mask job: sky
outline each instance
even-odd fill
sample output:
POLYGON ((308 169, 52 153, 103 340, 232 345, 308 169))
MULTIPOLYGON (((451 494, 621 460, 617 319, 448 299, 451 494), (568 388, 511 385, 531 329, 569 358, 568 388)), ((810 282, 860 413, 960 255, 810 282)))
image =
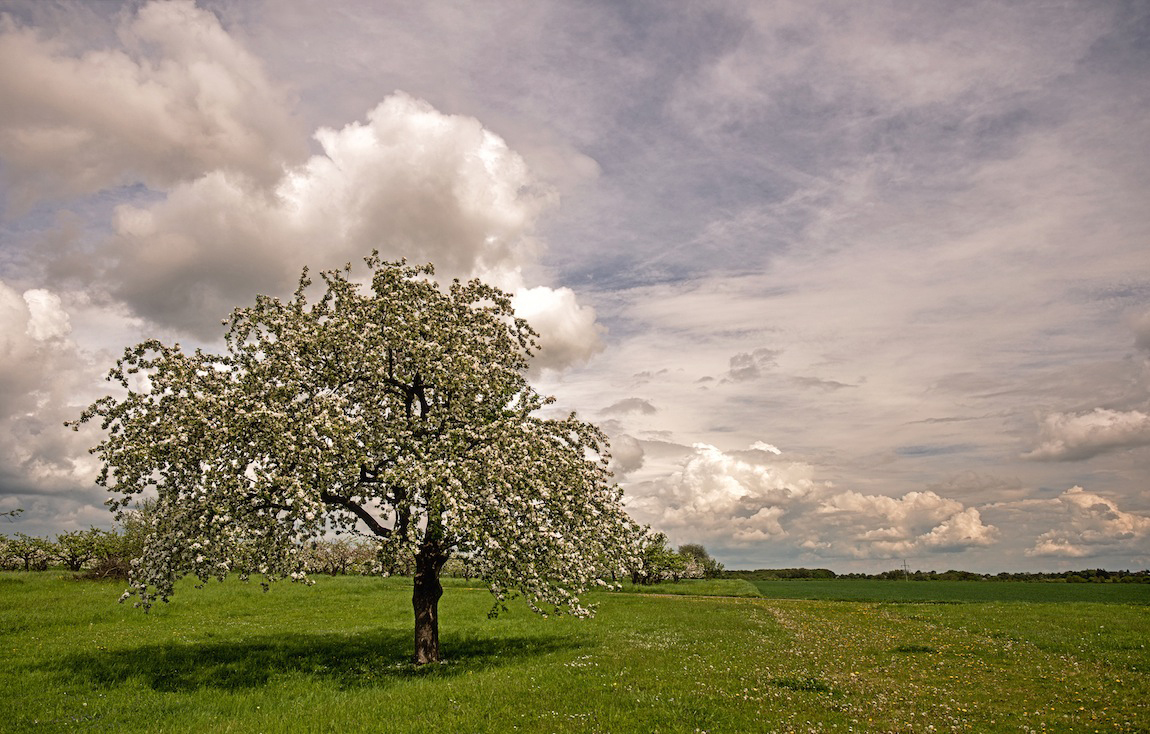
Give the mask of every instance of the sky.
POLYGON ((988 571, 1150 568, 1150 6, 1142 2, 837 2, 405 2, 278 0, 0 0, 0 512, 23 508, 0 532, 48 535, 112 523, 88 448, 100 440, 97 426, 75 434, 62 424, 112 387, 102 379, 124 348, 147 338, 220 349, 223 317, 259 294, 290 295, 302 268, 333 269, 371 253, 434 264, 442 277, 480 277, 513 293, 516 308, 542 335, 531 382, 607 432, 630 514, 678 543, 701 543, 729 568, 826 567, 841 573, 899 568, 988 571))

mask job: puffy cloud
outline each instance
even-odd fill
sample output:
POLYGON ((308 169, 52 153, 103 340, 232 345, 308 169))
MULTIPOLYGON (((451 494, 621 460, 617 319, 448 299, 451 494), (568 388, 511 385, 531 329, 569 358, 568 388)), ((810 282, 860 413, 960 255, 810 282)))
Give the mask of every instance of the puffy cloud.
POLYGON ((1124 512, 1112 501, 1075 485, 1049 504, 1056 513, 1056 527, 1038 536, 1035 543, 1026 553, 1030 556, 1055 556, 1078 558, 1093 556, 1125 548, 1132 550, 1144 546, 1150 538, 1150 517, 1124 512))
MULTIPOLYGON (((483 275, 511 291, 522 286, 521 267, 532 264, 535 246, 530 234, 536 216, 551 196, 534 188, 522 159, 472 117, 442 115, 428 104, 400 92, 369 111, 367 122, 316 132, 324 152, 287 171, 270 194, 244 178, 219 170, 175 187, 163 201, 146 208, 123 205, 117 210, 115 253, 117 263, 109 275, 117 295, 141 315, 165 325, 206 333, 234 305, 249 301, 255 289, 274 293, 287 289, 303 264, 319 261, 336 265, 356 260, 377 247, 385 256, 434 263, 441 277, 483 275)), ((571 311, 571 293, 531 293, 543 313, 571 311)), ((575 311, 574 322, 587 314, 575 311)))
POLYGON ((22 293, 0 281, 0 418, 16 413, 33 409, 44 380, 62 361, 69 347, 61 340, 69 331, 68 315, 61 309, 60 300, 55 294, 37 288, 22 293))
POLYGON ((541 336, 535 368, 559 368, 588 358, 601 349, 602 330, 591 307, 579 304, 570 288, 528 287, 524 273, 536 264, 537 246, 533 233, 536 217, 555 200, 551 192, 535 182, 521 157, 473 117, 442 114, 425 101, 397 92, 368 112, 367 120, 315 133, 323 152, 286 171, 272 192, 255 185, 248 178, 217 170, 173 188, 164 200, 147 207, 123 205, 115 213, 114 264, 105 275, 114 294, 136 313, 157 323, 208 338, 215 335, 221 318, 257 293, 287 292, 304 264, 354 262, 375 248, 386 257, 435 264, 438 277, 481 277, 511 292, 517 314, 528 320, 541 336))
POLYGON ((285 290, 303 266, 300 233, 284 215, 282 200, 256 191, 248 181, 222 172, 215 172, 174 188, 164 200, 146 208, 125 204, 117 208, 114 221, 116 236, 109 248, 113 263, 102 277, 116 299, 126 304, 134 314, 166 328, 175 328, 207 339, 218 335, 219 321, 238 305, 250 302, 257 292, 277 294, 285 290))
POLYGON ((999 534, 996 527, 984 524, 979 511, 974 508, 967 508, 944 520, 927 534, 916 539, 921 542, 922 547, 930 549, 947 550, 960 550, 971 547, 991 545, 999 534))
POLYGON ((522 158, 473 117, 442 114, 425 101, 397 92, 369 111, 367 123, 352 123, 339 130, 323 128, 316 133, 325 155, 313 157, 303 169, 293 171, 280 192, 294 221, 312 233, 340 239, 356 253, 372 245, 412 260, 429 260, 451 274, 483 274, 486 269, 502 273, 528 264, 535 251, 530 235, 539 212, 554 201, 553 193, 535 182, 522 158))
POLYGON ((989 545, 995 541, 997 529, 982 522, 979 511, 974 508, 964 508, 960 502, 928 492, 910 492, 899 498, 850 492, 840 493, 828 498, 819 506, 817 513, 826 523, 813 528, 814 532, 806 546, 823 554, 847 555, 858 558, 903 556, 930 551, 952 551, 972 547, 989 545))
POLYGON ((48 39, 5 18, 0 35, 0 64, 6 71, 0 78, 0 151, 16 201, 21 204, 56 193, 79 194, 136 181, 163 186, 216 169, 239 172, 268 183, 279 176, 284 161, 306 153, 287 112, 284 94, 268 80, 261 63, 223 30, 217 17, 188 0, 147 3, 118 32, 125 49, 100 49, 72 56, 60 41, 48 39))
POLYGON ((90 481, 95 474, 94 463, 85 451, 87 438, 63 429, 63 421, 75 417, 80 410, 68 404, 82 378, 77 369, 88 365, 67 337, 70 330, 69 317, 56 294, 42 289, 32 289, 22 293, 0 280, 0 488, 5 492, 31 492, 72 491, 78 481, 90 481))
POLYGON ((596 320, 596 314, 593 308, 579 304, 573 291, 568 288, 553 289, 544 285, 533 288, 519 288, 512 299, 517 316, 525 318, 539 334, 540 349, 532 363, 533 370, 539 370, 545 368, 560 369, 586 360, 603 349, 602 336, 605 330, 596 320))
POLYGON ((24 292, 23 297, 28 307, 29 317, 26 329, 27 334, 37 341, 41 342, 63 337, 70 333, 71 327, 68 315, 62 308, 60 297, 49 291, 42 289, 32 289, 24 292))
POLYGON ((781 451, 769 444, 755 441, 750 451, 726 452, 707 444, 696 444, 675 473, 626 486, 632 510, 646 521, 677 536, 706 541, 727 549, 773 544, 783 552, 800 548, 820 558, 885 558, 960 550, 991 545, 998 539, 998 529, 983 522, 979 510, 930 491, 910 492, 898 497, 837 490, 831 483, 815 481, 813 465, 780 459, 781 451))
POLYGON ((648 487, 644 494, 657 497, 662 512, 657 526, 668 530, 707 527, 710 532, 722 527, 734 543, 741 544, 787 534, 778 521, 788 508, 813 491, 812 466, 800 463, 758 463, 730 455, 711 445, 698 443, 679 471, 660 484, 654 496, 648 487))
POLYGON ((1024 454, 1024 458, 1048 461, 1073 461, 1087 459, 1103 453, 1142 446, 1150 445, 1150 415, 1137 411, 1125 412, 1099 408, 1084 414, 1053 413, 1045 417, 1040 429, 1039 444, 1031 451, 1024 454))

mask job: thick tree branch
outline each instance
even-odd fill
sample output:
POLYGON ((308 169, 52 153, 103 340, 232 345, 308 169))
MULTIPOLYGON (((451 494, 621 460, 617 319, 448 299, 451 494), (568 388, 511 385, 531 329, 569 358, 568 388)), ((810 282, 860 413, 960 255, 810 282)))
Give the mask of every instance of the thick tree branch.
POLYGON ((371 529, 378 537, 391 537, 392 530, 382 525, 361 505, 346 498, 324 491, 320 495, 321 500, 328 504, 339 506, 353 513, 371 529))

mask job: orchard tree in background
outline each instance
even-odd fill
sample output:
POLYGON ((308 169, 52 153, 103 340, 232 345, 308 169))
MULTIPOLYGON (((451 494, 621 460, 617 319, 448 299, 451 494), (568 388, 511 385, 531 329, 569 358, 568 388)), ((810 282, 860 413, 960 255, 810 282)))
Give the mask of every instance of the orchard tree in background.
POLYGON ((685 557, 675 552, 669 545, 665 533, 654 531, 648 527, 633 536, 631 562, 628 568, 632 583, 638 585, 653 585, 665 580, 678 581, 682 576, 687 566, 685 557))
POLYGON ((722 576, 724 569, 724 565, 712 557, 702 544, 694 543, 679 545, 678 554, 686 560, 689 566, 693 566, 705 578, 718 578, 722 576))
POLYGON ((372 254, 369 290, 352 281, 351 267, 322 273, 323 295, 310 304, 306 269, 291 300, 258 296, 253 307, 237 309, 229 319, 224 353, 188 352, 151 340, 128 349, 108 375, 127 395, 98 399, 71 426, 98 419, 107 435, 92 451, 104 462, 98 481, 116 495, 109 504, 118 512, 147 489, 156 493, 148 535, 125 596, 145 607, 171 596, 175 580, 191 574, 203 581, 235 572, 275 579, 305 580, 303 549, 330 531, 370 534, 378 542, 381 561, 399 568, 414 561, 415 663, 439 661, 438 602, 442 594, 439 573, 452 556, 466 559, 469 569, 489 582, 497 611, 509 597, 521 593, 534 610, 590 614, 578 594, 626 564, 636 528, 623 510, 621 489, 609 482, 607 441, 600 429, 575 417, 547 418, 537 414, 554 400, 540 395, 524 379, 536 336, 525 321, 515 317, 507 294, 480 281, 454 282, 445 290, 431 280, 432 268, 384 261, 372 254))
POLYGON ((100 529, 93 527, 85 531, 74 531, 58 534, 55 541, 54 557, 73 571, 81 571, 87 563, 97 557, 108 533, 100 529))
POLYGON ((13 538, 8 538, 6 542, 5 555, 18 561, 22 564, 22 570, 26 571, 41 570, 46 570, 53 557, 54 548, 51 542, 43 538, 28 535, 22 532, 17 532, 13 538))

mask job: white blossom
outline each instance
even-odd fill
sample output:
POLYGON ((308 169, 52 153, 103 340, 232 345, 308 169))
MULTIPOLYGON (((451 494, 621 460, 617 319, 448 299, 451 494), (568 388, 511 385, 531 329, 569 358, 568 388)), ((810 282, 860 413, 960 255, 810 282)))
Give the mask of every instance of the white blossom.
POLYGON ((350 268, 321 273, 326 292, 312 304, 303 295, 311 283, 305 271, 293 299, 258 296, 253 306, 236 310, 228 321, 225 353, 211 354, 148 341, 127 350, 108 376, 126 390, 126 398, 105 397, 89 407, 75 424, 99 419, 108 433, 93 451, 104 463, 98 480, 114 494, 113 509, 120 510, 143 491, 157 492, 156 512, 143 556, 132 575, 133 592, 144 607, 169 596, 178 578, 260 574, 268 581, 285 578, 307 582, 300 547, 332 530, 375 535, 386 572, 406 567, 415 559, 461 558, 489 583, 497 605, 520 593, 533 608, 589 614, 578 595, 611 570, 624 568, 636 528, 623 511, 621 489, 609 483, 605 434, 573 415, 557 420, 535 415, 554 401, 532 390, 524 376, 536 345, 534 331, 514 315, 508 294, 475 280, 442 288, 431 279, 431 268, 384 262, 372 255, 370 292, 353 282, 350 268))

